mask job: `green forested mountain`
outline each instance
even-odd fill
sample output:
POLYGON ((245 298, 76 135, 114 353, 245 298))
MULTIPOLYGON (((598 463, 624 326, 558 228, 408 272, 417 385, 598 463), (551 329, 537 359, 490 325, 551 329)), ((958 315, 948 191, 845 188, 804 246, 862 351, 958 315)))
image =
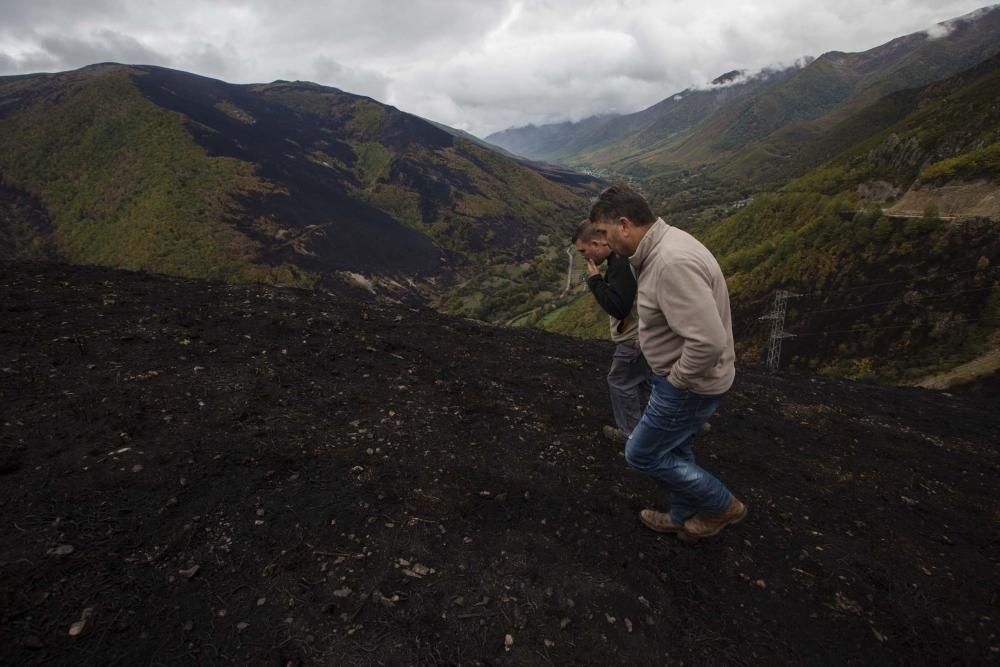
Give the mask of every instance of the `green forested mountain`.
POLYGON ((991 7, 944 24, 945 36, 933 37, 924 32, 908 35, 861 53, 829 52, 799 67, 727 87, 674 95, 637 114, 580 123, 515 129, 491 135, 488 140, 513 152, 638 178, 658 209, 684 217, 687 225, 698 226, 717 219, 721 205, 743 199, 750 193, 773 189, 837 154, 844 147, 827 142, 831 130, 890 93, 921 86, 959 73, 1000 51, 1000 8, 991 7))
POLYGON ((550 260, 583 207, 594 180, 570 172, 536 168, 371 99, 314 84, 282 81, 259 85, 233 85, 169 69, 106 64, 62 74, 0 77, 0 258, 46 258, 215 279, 313 285, 352 271, 360 283, 381 282, 383 289, 424 292, 446 308, 474 316, 495 318, 558 285, 563 266, 550 260))
POLYGON ((642 154, 646 147, 668 140, 692 128, 714 112, 750 98, 790 75, 795 69, 763 71, 749 78, 742 72, 731 72, 719 77, 707 89, 687 89, 637 113, 618 116, 592 117, 580 121, 512 129, 490 135, 486 140, 512 152, 533 159, 553 161, 575 166, 616 167, 628 156, 642 154))
MULTIPOLYGON (((730 282, 743 361, 761 361, 766 354, 769 322, 757 319, 769 311, 775 290, 786 289, 800 295, 790 300, 786 330, 797 336, 784 341, 784 363, 852 377, 905 382, 925 381, 970 363, 969 373, 952 378, 957 382, 998 369, 1000 310, 1000 230, 1000 56, 996 55, 967 70, 937 82, 892 93, 842 119, 814 143, 818 155, 828 151, 836 155, 774 191, 757 194, 747 205, 698 233, 719 258, 730 282)), ((547 315, 539 326, 561 331, 585 331, 591 306, 585 293, 575 305, 547 315)))

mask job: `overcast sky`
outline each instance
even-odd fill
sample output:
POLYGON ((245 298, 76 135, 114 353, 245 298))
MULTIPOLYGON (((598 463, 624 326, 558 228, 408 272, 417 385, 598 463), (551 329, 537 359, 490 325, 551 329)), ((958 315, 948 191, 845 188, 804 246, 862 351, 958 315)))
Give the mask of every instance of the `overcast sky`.
POLYGON ((689 86, 704 83, 731 69, 758 69, 831 50, 860 51, 902 35, 932 28, 939 22, 990 4, 989 0, 397 0, 283 0, 0 0, 0 74, 67 70, 102 61, 163 65, 239 83, 302 79, 338 87, 483 136, 506 127, 581 118, 592 114, 637 111, 689 86))

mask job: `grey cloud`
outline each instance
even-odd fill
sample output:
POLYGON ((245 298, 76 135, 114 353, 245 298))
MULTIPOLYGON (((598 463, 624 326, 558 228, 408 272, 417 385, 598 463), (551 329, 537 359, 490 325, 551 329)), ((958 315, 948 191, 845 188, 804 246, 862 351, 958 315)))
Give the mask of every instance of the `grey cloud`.
POLYGON ((391 79, 376 71, 363 68, 348 67, 325 55, 321 55, 315 59, 313 66, 314 80, 318 83, 335 87, 353 93, 367 96, 380 100, 386 100, 391 79))
POLYGON ((991 9, 1000 5, 992 5, 990 6, 977 9, 968 14, 935 24, 924 31, 927 36, 930 40, 940 39, 948 35, 955 30, 960 23, 974 20, 990 10, 991 9))
POLYGON ((83 0, 79 2, 68 2, 64 0, 4 0, 0 12, 1 19, 0 30, 21 31, 41 26, 68 23, 80 16, 100 16, 113 13, 117 3, 112 0, 83 0))
POLYGON ((231 71, 231 63, 238 59, 238 55, 229 48, 221 48, 211 44, 204 43, 193 48, 176 59, 176 65, 182 69, 198 73, 210 73, 213 77, 225 79, 231 71))
POLYGON ((612 3, 602 0, 485 0, 474 2, 462 0, 304 0, 294 3, 263 0, 0 0, 0 74, 72 68, 107 60, 160 64, 240 83, 305 78, 391 103, 402 109, 482 135, 514 125, 579 119, 593 114, 636 111, 693 85, 703 86, 724 72, 740 68, 751 72, 829 50, 861 51, 903 34, 927 30, 940 32, 937 23, 975 11, 983 0, 717 0, 634 0, 612 3))
POLYGON ((49 35, 43 36, 39 41, 41 48, 58 63, 66 67, 76 67, 97 62, 112 61, 130 64, 170 64, 170 58, 156 52, 142 44, 132 37, 109 30, 100 30, 86 38, 68 37, 49 35))
POLYGON ((33 51, 28 53, 16 56, 5 53, 0 56, 0 72, 13 74, 20 73, 45 72, 57 71, 63 68, 60 62, 48 53, 40 51, 33 51))
POLYGON ((250 3, 260 20, 261 37, 295 51, 302 51, 306 49, 332 51, 339 62, 355 64, 378 62, 391 64, 395 60, 407 61, 416 58, 425 58, 449 49, 461 49, 463 44, 476 41, 503 19, 509 3, 501 0, 491 0, 472 2, 429 0, 414 0, 404 3, 381 0, 362 2, 355 0, 337 0, 326 2, 314 1, 295 4, 296 11, 289 11, 279 3, 260 1, 250 3))

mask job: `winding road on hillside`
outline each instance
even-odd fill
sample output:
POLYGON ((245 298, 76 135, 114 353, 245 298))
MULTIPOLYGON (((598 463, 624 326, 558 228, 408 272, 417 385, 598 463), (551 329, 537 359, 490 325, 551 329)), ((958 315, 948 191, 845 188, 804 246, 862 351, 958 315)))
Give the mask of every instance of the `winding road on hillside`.
POLYGON ((575 259, 574 248, 571 246, 565 249, 568 259, 566 278, 566 284, 561 293, 554 299, 548 303, 521 312, 506 321, 505 326, 513 326, 515 322, 541 310, 550 306, 554 309, 562 305, 572 287, 572 279, 575 259))

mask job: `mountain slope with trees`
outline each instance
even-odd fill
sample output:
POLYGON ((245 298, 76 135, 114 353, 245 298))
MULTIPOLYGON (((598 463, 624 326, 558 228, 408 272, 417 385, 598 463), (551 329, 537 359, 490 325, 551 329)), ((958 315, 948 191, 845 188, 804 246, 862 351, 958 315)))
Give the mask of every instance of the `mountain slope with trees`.
MULTIPOLYGON (((790 301, 786 330, 798 337, 785 340, 785 363, 855 378, 903 382, 925 381, 980 358, 993 361, 979 365, 978 375, 996 374, 995 352, 1000 348, 1000 278, 995 261, 1000 255, 1000 162, 997 149, 1000 132, 1000 56, 994 56, 974 67, 944 80, 890 94, 832 127, 817 144, 821 152, 838 150, 837 156, 773 192, 760 194, 730 216, 698 232, 720 260, 729 279, 743 359, 762 361, 767 351, 769 322, 757 319, 769 312, 775 290, 787 289, 800 295, 790 301)), ((545 316, 538 325, 559 332, 584 332, 590 317, 584 292, 580 303, 545 316)), ((976 379, 972 377, 955 377, 953 383, 976 379)))
POLYGON ((0 227, 0 254, 9 257, 51 257, 69 261, 235 281, 258 281, 305 286, 327 283, 346 271, 363 275, 356 280, 447 301, 453 286, 463 285, 467 298, 447 302, 456 312, 499 318, 497 303, 517 293, 525 300, 559 282, 560 265, 549 261, 548 245, 559 246, 595 185, 592 179, 522 163, 416 117, 371 100, 314 84, 282 81, 258 85, 234 85, 173 70, 107 64, 67 73, 0 78, 0 200, 4 222, 0 227))
POLYGON ((642 152, 644 147, 670 138, 692 128, 717 110, 751 97, 791 74, 793 69, 763 71, 748 77, 742 72, 736 71, 720 76, 704 89, 686 89, 644 110, 635 113, 617 116, 593 117, 574 122, 511 129, 489 135, 486 140, 514 153, 533 159, 552 161, 577 166, 607 167, 624 155, 642 152))
POLYGON ((550 126, 511 130, 491 135, 490 140, 509 150, 524 149, 529 140, 535 140, 549 160, 638 178, 658 210, 683 218, 686 225, 698 227, 717 220, 725 205, 744 199, 751 193, 774 189, 838 154, 843 149, 826 141, 830 130, 882 98, 897 91, 919 87, 964 71, 1000 51, 1000 8, 989 7, 942 24, 933 36, 925 32, 908 35, 861 53, 830 52, 796 67, 716 91, 699 91, 700 99, 729 90, 729 97, 717 97, 714 104, 701 105, 688 124, 668 125, 664 131, 652 131, 644 126, 632 127, 638 118, 647 118, 691 101, 693 96, 673 95, 643 112, 604 120, 597 134, 592 121, 581 123, 575 135, 565 136, 566 124, 551 127, 564 149, 555 153, 543 139, 550 126))

